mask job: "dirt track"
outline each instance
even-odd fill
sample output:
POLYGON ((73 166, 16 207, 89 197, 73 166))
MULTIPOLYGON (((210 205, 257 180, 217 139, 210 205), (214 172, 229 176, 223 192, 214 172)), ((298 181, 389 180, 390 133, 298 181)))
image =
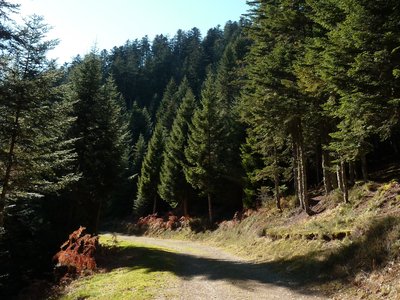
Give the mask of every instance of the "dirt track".
MULTIPOLYGON (((187 241, 168 240, 151 238, 119 235, 117 239, 134 241, 144 245, 155 246, 160 246, 174 253, 170 256, 178 266, 176 273, 179 280, 166 287, 169 291, 168 295, 175 295, 174 299, 194 300, 199 299, 222 299, 220 300, 233 299, 279 299, 283 300, 290 299, 328 299, 321 296, 315 295, 302 289, 299 285, 287 279, 281 278, 277 275, 273 273, 267 264, 256 264, 251 262, 227 253, 220 249, 193 242, 187 241)), ((161 295, 156 299, 172 299, 161 295)))

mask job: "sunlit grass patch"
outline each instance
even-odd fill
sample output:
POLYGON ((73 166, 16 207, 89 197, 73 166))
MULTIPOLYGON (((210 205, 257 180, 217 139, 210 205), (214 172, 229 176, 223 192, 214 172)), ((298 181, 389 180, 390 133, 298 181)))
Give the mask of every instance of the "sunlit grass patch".
POLYGON ((178 264, 169 256, 164 254, 170 250, 159 247, 150 247, 136 243, 124 240, 117 241, 108 236, 101 236, 100 243, 104 246, 109 247, 113 247, 109 254, 106 255, 104 266, 105 270, 99 273, 79 279, 70 284, 59 299, 148 299, 152 299, 157 297, 170 298, 174 298, 174 289, 172 288, 177 282, 177 277, 172 273, 178 264))

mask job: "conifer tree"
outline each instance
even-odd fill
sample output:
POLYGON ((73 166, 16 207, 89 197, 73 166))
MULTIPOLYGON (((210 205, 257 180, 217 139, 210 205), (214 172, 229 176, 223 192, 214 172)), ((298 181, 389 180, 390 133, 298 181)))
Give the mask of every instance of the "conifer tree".
POLYGON ((194 27, 187 33, 184 46, 185 52, 183 67, 183 74, 187 79, 192 90, 196 97, 199 96, 201 90, 201 86, 205 76, 205 69, 206 71, 205 61, 204 50, 201 43, 201 34, 198 28, 194 27))
POLYGON ((240 121, 238 102, 240 94, 240 84, 239 69, 237 65, 237 61, 234 49, 232 44, 228 44, 218 66, 216 78, 216 86, 220 104, 221 113, 226 124, 226 162, 229 167, 229 171, 226 177, 229 181, 240 186, 242 185, 241 178, 243 175, 240 160, 240 147, 244 140, 245 126, 240 121))
POLYGON ((343 13, 332 0, 327 0, 317 1, 311 0, 307 2, 310 6, 312 10, 308 15, 313 21, 312 25, 313 30, 305 42, 304 47, 304 55, 298 58, 294 67, 298 85, 301 92, 309 96, 310 102, 309 108, 312 116, 308 121, 307 128, 305 131, 307 141, 309 146, 315 153, 316 158, 314 167, 317 171, 317 178, 320 167, 322 169, 323 181, 326 194, 330 193, 337 185, 336 176, 334 172, 332 151, 328 147, 332 139, 330 134, 336 126, 337 120, 324 109, 325 103, 332 99, 336 93, 323 78, 322 74, 325 67, 324 58, 324 51, 328 43, 328 34, 339 20, 343 18, 343 13), (323 14, 321 9, 326 10, 323 14))
POLYGON ((243 95, 243 121, 252 127, 262 129, 259 133, 262 139, 261 131, 268 139, 276 134, 267 129, 280 130, 279 136, 290 135, 292 144, 293 166, 295 182, 295 190, 301 205, 308 213, 312 213, 309 206, 307 190, 306 153, 304 138, 304 130, 305 124, 311 117, 307 115, 310 111, 309 106, 310 100, 298 89, 295 67, 296 62, 303 54, 304 44, 312 28, 312 24, 306 15, 309 10, 306 1, 293 1, 289 0, 271 1, 256 0, 251 2, 252 8, 251 14, 252 24, 249 30, 249 34, 253 41, 247 60, 247 74, 248 78, 243 95))
POLYGON ((140 174, 141 166, 146 153, 147 145, 146 141, 143 135, 141 133, 136 143, 135 144, 132 155, 133 173, 132 171, 133 176, 141 175, 140 174))
MULTIPOLYGON (((59 85, 62 75, 46 57, 47 52, 53 48, 55 41, 45 40, 48 29, 40 17, 34 16, 27 19, 25 24, 15 28, 13 32, 13 39, 8 40, 9 47, 1 48, 3 58, 0 69, 0 209, 0 298, 9 299, 14 297, 6 294, 21 287, 22 279, 43 269, 49 259, 48 254, 49 246, 52 242, 48 234, 47 227, 53 229, 54 224, 46 212, 46 203, 48 198, 59 199, 58 195, 78 180, 79 176, 75 173, 73 168, 76 157, 73 146, 74 140, 66 136, 74 120, 72 110, 73 103, 67 95, 65 85, 59 85)), ((0 1, 0 15, 4 6, 5 1, 0 1)), ((56 209, 52 213, 59 213, 60 207, 56 209)))
POLYGON ((393 23, 399 16, 396 1, 353 1, 349 0, 337 2, 327 0, 323 1, 308 1, 313 9, 312 17, 326 35, 312 40, 314 51, 308 51, 309 57, 316 56, 318 62, 313 70, 314 77, 312 81, 317 83, 327 95, 324 107, 326 116, 336 121, 336 127, 330 135, 332 139, 327 148, 334 154, 337 161, 338 169, 339 187, 343 190, 344 200, 347 201, 347 194, 346 165, 348 165, 350 176, 352 176, 352 167, 355 161, 361 161, 363 178, 367 181, 367 171, 366 156, 372 149, 371 138, 378 135, 383 139, 390 138, 392 125, 396 126, 398 117, 390 113, 397 111, 398 100, 396 100, 399 88, 396 72, 398 64, 398 26, 393 23))
POLYGON ((6 50, 8 45, 7 46, 7 41, 10 41, 12 38, 12 28, 10 23, 11 19, 10 15, 13 13, 17 12, 19 8, 19 5, 4 0, 0 0, 0 5, 0 51, 6 50))
POLYGON ((131 132, 131 141, 133 146, 138 140, 140 135, 142 135, 145 141, 149 140, 151 136, 151 132, 152 126, 151 117, 146 107, 140 108, 136 102, 134 102, 130 111, 130 117, 129 128, 131 132))
POLYGON ((196 111, 193 117, 192 123, 189 127, 189 134, 188 145, 185 150, 185 156, 188 162, 184 169, 185 175, 188 182, 202 194, 207 196, 209 220, 212 224, 213 218, 212 198, 217 189, 219 181, 226 172, 226 165, 225 161, 226 153, 226 124, 223 119, 223 115, 221 112, 221 103, 215 85, 215 76, 210 73, 207 77, 201 95, 201 105, 196 111))
POLYGON ((179 105, 176 93, 177 93, 178 89, 175 80, 171 79, 166 87, 159 107, 156 116, 156 120, 169 131, 172 125, 176 112, 178 105, 179 105))
POLYGON ((165 129, 159 122, 155 128, 148 145, 146 154, 142 163, 140 175, 138 182, 138 192, 135 200, 134 201, 134 212, 138 215, 144 215, 152 212, 153 214, 157 212, 157 207, 158 197, 157 188, 160 182, 160 172, 165 140, 165 129))
POLYGON ((183 169, 187 164, 184 152, 188 142, 188 135, 189 127, 195 108, 195 99, 193 94, 189 88, 179 108, 175 119, 172 128, 170 135, 166 143, 163 158, 163 162, 161 167, 160 184, 158 187, 158 191, 161 198, 168 202, 172 207, 176 207, 178 204, 182 204, 183 208, 183 214, 188 216, 188 207, 187 202, 192 188, 187 182, 184 175, 183 169))
POLYGON ((76 196, 81 206, 81 211, 91 231, 97 232, 100 219, 103 209, 109 207, 113 201, 117 201, 116 194, 121 192, 122 187, 126 187, 126 180, 128 176, 128 148, 129 138, 127 122, 121 107, 121 98, 111 77, 102 84, 101 61, 97 54, 91 53, 86 55, 82 63, 76 67, 71 76, 71 81, 73 92, 73 96, 76 100, 75 111, 78 118, 73 133, 77 139, 76 148, 78 155, 78 169, 82 174, 82 178, 76 188, 76 196))
POLYGON ((72 103, 63 94, 63 87, 56 87, 60 74, 46 58, 46 54, 57 42, 44 40, 49 28, 43 22, 41 17, 33 16, 16 33, 17 38, 13 42, 2 76, 0 99, 1 122, 0 137, 0 180, 1 184, 0 205, 0 227, 3 226, 4 207, 20 199, 28 199, 42 196, 47 193, 59 190, 77 179, 71 168, 75 155, 73 148, 73 140, 66 137, 66 133, 74 120, 71 116, 72 103))

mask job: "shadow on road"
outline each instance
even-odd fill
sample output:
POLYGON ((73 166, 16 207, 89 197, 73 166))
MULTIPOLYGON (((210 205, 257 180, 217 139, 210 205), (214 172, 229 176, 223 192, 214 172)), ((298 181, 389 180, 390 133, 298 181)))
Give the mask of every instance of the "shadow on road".
POLYGON ((148 272, 161 271, 171 272, 180 277, 189 280, 197 276, 202 276, 209 280, 225 280, 243 289, 250 289, 254 283, 270 284, 277 286, 287 287, 305 295, 311 295, 313 290, 322 291, 317 287, 324 283, 341 279, 349 282, 360 270, 367 271, 385 266, 390 257, 387 246, 389 242, 393 242, 390 237, 397 229, 400 223, 400 217, 386 216, 371 221, 371 225, 361 236, 352 238, 352 243, 344 244, 333 252, 314 251, 305 256, 297 256, 287 260, 282 260, 260 263, 244 262, 232 260, 217 259, 144 247, 135 247, 117 248, 115 253, 111 253, 101 264, 108 270, 121 267, 136 268, 146 268, 148 272))
POLYGON ((195 255, 172 252, 165 250, 143 247, 129 246, 131 247, 117 248, 100 258, 99 262, 99 266, 107 271, 111 271, 117 268, 145 269, 149 272, 164 271, 170 272, 185 280, 189 280, 198 276, 204 277, 209 280, 223 280, 245 290, 252 290, 256 284, 268 284, 276 286, 287 287, 299 293, 306 295, 312 295, 317 293, 312 291, 312 287, 324 282, 324 279, 319 277, 320 272, 315 268, 306 271, 302 270, 291 270, 290 275, 287 272, 288 267, 294 264, 282 261, 278 262, 257 263, 234 261, 230 260, 209 258, 195 255))

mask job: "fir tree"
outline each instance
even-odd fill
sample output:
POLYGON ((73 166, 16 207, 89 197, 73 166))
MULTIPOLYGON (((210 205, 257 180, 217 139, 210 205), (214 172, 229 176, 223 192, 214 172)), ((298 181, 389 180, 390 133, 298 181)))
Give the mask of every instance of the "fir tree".
POLYGON ((218 66, 216 80, 216 87, 219 99, 221 112, 227 130, 226 135, 226 162, 229 167, 229 175, 225 175, 227 180, 239 186, 242 186, 241 178, 243 175, 240 160, 240 147, 244 140, 245 127, 244 124, 240 122, 238 102, 240 94, 240 86, 241 82, 239 78, 237 62, 235 56, 235 52, 231 44, 226 47, 226 48, 218 66))
POLYGON ((156 214, 158 200, 157 187, 160 182, 160 171, 165 140, 165 129, 159 122, 155 128, 152 136, 149 142, 146 154, 142 163, 140 175, 138 182, 138 192, 135 200, 134 201, 134 212, 138 215, 144 215, 151 212, 156 214))
POLYGON ((184 215, 188 215, 188 206, 187 204, 188 198, 191 192, 191 187, 186 181, 183 170, 187 163, 184 153, 187 143, 189 126, 195 109, 195 99, 193 94, 189 88, 179 108, 172 127, 171 133, 166 143, 163 158, 163 162, 161 167, 160 184, 157 188, 161 198, 168 202, 172 207, 176 207, 179 203, 183 205, 183 211, 184 215))
POLYGON ((12 32, 11 19, 10 15, 15 12, 19 10, 19 6, 18 4, 14 4, 4 0, 0 0, 0 21, 1 19, 0 26, 0 51, 5 51, 8 47, 7 42, 11 40, 12 38, 12 32))
POLYGON ((138 140, 140 135, 142 135, 146 142, 150 139, 152 126, 151 117, 146 107, 140 108, 136 102, 134 102, 130 111, 130 121, 129 128, 131 132, 131 141, 133 146, 138 140))
POLYGON ((169 131, 172 125, 176 112, 177 108, 179 105, 178 100, 176 96, 178 89, 177 85, 172 78, 165 89, 162 100, 159 107, 157 111, 156 120, 169 131))
POLYGON ((140 177, 140 172, 142 164, 144 158, 146 153, 147 145, 146 141, 143 135, 141 133, 136 143, 135 144, 132 155, 133 172, 131 173, 135 176, 139 175, 140 177))
POLYGON ((66 133, 74 120, 71 116, 72 102, 63 96, 63 87, 57 88, 56 85, 61 76, 55 69, 51 62, 46 60, 46 53, 55 46, 55 41, 43 41, 49 28, 42 22, 42 18, 34 16, 27 21, 26 25, 18 30, 17 39, 12 42, 12 50, 9 54, 9 60, 4 70, 0 96, 1 125, 0 136, 0 162, 1 177, 0 214, 0 226, 3 226, 3 216, 5 207, 15 201, 43 196, 47 193, 57 191, 77 179, 71 169, 75 154, 73 150, 73 140, 66 137, 66 133))
POLYGON ((210 224, 213 220, 212 198, 217 189, 219 181, 226 171, 225 157, 226 153, 225 149, 226 143, 225 137, 227 132, 226 128, 226 124, 221 113, 221 105, 215 85, 215 76, 209 74, 205 82, 202 92, 201 105, 196 111, 193 117, 192 123, 189 127, 189 134, 188 145, 185 150, 185 156, 188 162, 184 169, 185 175, 188 182, 195 188, 200 190, 201 194, 206 195, 208 200, 208 211, 210 224))
POLYGON ((76 143, 76 148, 78 155, 78 169, 82 174, 82 178, 77 188, 77 197, 80 202, 88 227, 93 231, 97 231, 102 210, 116 200, 116 192, 120 190, 128 176, 128 148, 129 138, 127 122, 121 107, 121 100, 112 79, 108 79, 105 84, 102 84, 101 63, 100 59, 94 52, 86 56, 81 64, 77 66, 72 75, 71 80, 72 87, 76 101, 75 110, 77 117, 77 121, 73 134, 79 139, 76 143))
MULTIPOLYGON (((326 148, 332 152, 337 160, 339 185, 343 191, 344 201, 348 200, 346 173, 346 167, 348 164, 350 176, 353 176, 353 166, 356 161, 361 161, 363 179, 367 181, 367 161, 366 156, 372 149, 372 138, 378 135, 383 139, 390 138, 392 128, 397 126, 398 118, 391 113, 397 111, 398 100, 396 100, 399 88, 396 72, 398 64, 398 37, 399 27, 392 22, 399 17, 396 1, 365 1, 357 2, 349 0, 337 2, 327 0, 323 1, 310 1, 313 11, 312 18, 326 35, 316 37, 310 41, 313 48, 308 51, 309 58, 317 62, 311 71, 314 76, 309 76, 308 83, 315 82, 314 87, 326 93, 324 108, 326 116, 336 121, 335 126, 331 131, 329 144, 326 148)), ((308 84, 309 90, 313 84, 308 84)))
MULTIPOLYGON (((72 100, 66 96, 67 87, 58 85, 62 75, 46 57, 47 52, 53 48, 55 41, 45 40, 48 29, 40 17, 34 16, 26 20, 26 24, 16 28, 13 34, 14 39, 8 40, 10 47, 2 48, 5 59, 1 64, 0 97, 0 261, 1 266, 0 277, 0 297, 13 298, 5 292, 21 287, 22 279, 43 269, 43 265, 47 265, 49 248, 54 246, 48 233, 54 224, 46 212, 46 202, 49 197, 59 200, 59 193, 63 192, 80 177, 72 170, 76 156, 73 145, 74 141, 66 136, 74 120, 72 113, 72 100)), ((0 0, 0 15, 3 11, 5 2, 0 0)), ((60 213, 58 208, 51 213, 60 213)))
POLYGON ((273 1, 256 0, 250 3, 252 7, 251 16, 252 24, 248 32, 253 41, 247 60, 248 64, 246 70, 248 78, 243 95, 243 119, 250 127, 259 128, 260 139, 264 133, 267 143, 269 138, 276 135, 274 131, 267 133, 268 129, 279 130, 278 136, 290 135, 292 144, 293 165, 295 182, 295 190, 301 205, 308 213, 312 213, 309 206, 307 188, 306 153, 304 138, 304 129, 308 120, 313 118, 308 115, 310 111, 309 104, 311 100, 298 89, 295 65, 298 59, 302 57, 305 41, 312 29, 312 23, 306 15, 310 9, 305 1, 291 1, 287 0, 273 1))

